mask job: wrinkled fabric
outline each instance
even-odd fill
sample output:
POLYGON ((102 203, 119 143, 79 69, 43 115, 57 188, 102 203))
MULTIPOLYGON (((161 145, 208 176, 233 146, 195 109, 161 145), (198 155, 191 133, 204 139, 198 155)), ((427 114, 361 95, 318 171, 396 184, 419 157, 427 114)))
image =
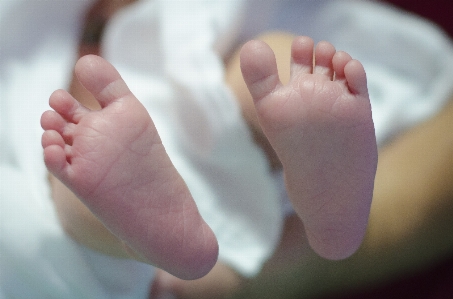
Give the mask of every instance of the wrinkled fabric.
MULTIPOLYGON (((278 192, 261 151, 254 145, 232 94, 223 81, 224 68, 222 58, 237 44, 265 30, 279 29, 330 41, 340 50, 345 50, 362 61, 367 72, 378 142, 381 146, 402 131, 435 114, 448 99, 453 68, 451 43, 434 25, 367 1, 321 0, 276 0, 186 1, 153 0, 141 1, 126 8, 110 21, 103 40, 103 56, 115 65, 131 89, 142 102, 152 117, 173 162, 187 183, 204 218, 213 229, 219 241, 220 259, 247 277, 257 273, 278 242, 282 221, 278 192)), ((55 89, 68 87, 76 57, 76 52, 82 17, 92 0, 16 0, 0 2, 0 298, 146 298, 154 270, 151 266, 127 260, 120 260, 93 252, 75 243, 62 232, 52 205, 45 166, 42 160, 40 114, 48 108, 47 99, 55 89)))
MULTIPOLYGON (((241 7, 240 1, 141 1, 125 9, 112 20, 106 31, 102 54, 117 67, 127 83, 151 114, 168 153, 189 187, 202 215, 216 234, 220 248, 219 259, 247 277, 256 274, 277 244, 281 226, 280 208, 264 156, 254 144, 232 94, 223 81, 223 67, 220 51, 227 51, 228 41, 235 34, 232 23, 241 7)), ((52 205, 45 166, 42 160, 40 114, 48 108, 47 99, 55 89, 68 87, 75 61, 82 16, 92 1, 29 1, 2 2, 0 9, 1 66, 0 75, 1 108, 0 121, 1 174, 0 207, 0 294, 7 298, 145 298, 154 272, 153 267, 132 261, 116 259, 93 252, 75 243, 62 231, 52 205)))
POLYGON ((243 3, 237 0, 225 1, 200 1, 149 1, 130 6, 112 20, 105 34, 103 56, 115 65, 135 95, 140 99, 151 115, 169 156, 187 184, 204 219, 213 230, 219 243, 219 260, 228 264, 245 276, 255 275, 276 246, 281 228, 280 206, 264 155, 253 142, 234 97, 224 82, 224 68, 221 53, 227 53, 232 43, 225 43, 238 33, 234 31, 243 3))

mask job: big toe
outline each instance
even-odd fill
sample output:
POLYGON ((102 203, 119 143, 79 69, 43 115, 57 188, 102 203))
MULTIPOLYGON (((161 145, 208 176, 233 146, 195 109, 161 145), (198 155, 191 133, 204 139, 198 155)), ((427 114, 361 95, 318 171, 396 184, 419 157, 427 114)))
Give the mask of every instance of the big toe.
POLYGON ((131 92, 115 67, 101 57, 94 55, 86 55, 78 60, 75 67, 75 72, 79 81, 98 101, 103 108, 112 102, 125 96, 131 94, 131 92))
POLYGON ((280 82, 278 75, 276 62, 274 54, 271 48, 265 43, 261 41, 255 40, 245 44, 241 50, 240 57, 241 69, 243 76, 251 95, 255 101, 259 100, 263 98, 274 90, 280 82))

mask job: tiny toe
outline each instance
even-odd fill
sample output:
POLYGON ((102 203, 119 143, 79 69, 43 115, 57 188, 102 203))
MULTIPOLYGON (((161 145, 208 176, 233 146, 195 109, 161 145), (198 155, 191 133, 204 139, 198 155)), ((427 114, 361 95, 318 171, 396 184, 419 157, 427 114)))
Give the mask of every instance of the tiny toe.
POLYGON ((75 72, 79 81, 98 101, 101 107, 105 107, 112 102, 131 94, 130 90, 116 69, 111 64, 101 57, 93 55, 88 55, 79 59, 75 67, 75 72))
POLYGON ((56 131, 52 130, 48 130, 43 133, 41 143, 42 143, 42 147, 45 148, 52 145, 56 145, 59 146, 63 148, 65 147, 65 142, 62 136, 56 131))
POLYGON ((65 125, 66 127, 67 122, 60 114, 54 111, 48 111, 44 112, 41 117, 41 127, 45 130, 53 130, 58 132, 62 135, 65 125))
POLYGON ((75 124, 67 122, 61 115, 54 111, 47 111, 42 114, 41 120, 41 126, 45 131, 49 130, 58 132, 64 139, 67 144, 72 144, 73 138, 73 132, 75 124))
POLYGON ((352 60, 351 56, 347 53, 342 51, 338 51, 334 56, 332 60, 333 68, 333 69, 335 73, 335 80, 340 81, 346 81, 345 76, 344 69, 347 63, 352 60))
POLYGON ((349 61, 344 68, 345 77, 350 91, 354 94, 362 95, 366 96, 368 95, 367 82, 366 73, 364 68, 362 64, 357 60, 353 60, 349 61))
POLYGON ((322 41, 317 44, 315 50, 315 64, 313 73, 318 74, 324 75, 332 79, 334 74, 332 61, 336 51, 334 46, 328 42, 322 41))
POLYGON ((262 99, 274 90, 280 84, 275 57, 271 48, 264 42, 255 40, 247 43, 241 48, 240 58, 241 70, 245 81, 252 97, 256 101, 262 99))
POLYGON ((81 117, 88 112, 88 109, 84 107, 71 95, 67 91, 63 90, 57 90, 50 96, 49 100, 49 104, 51 108, 52 108, 66 120, 73 123, 78 123, 81 117))
POLYGON ((65 149, 58 145, 53 144, 55 145, 50 145, 44 148, 44 160, 45 164, 49 171, 53 174, 58 178, 61 178, 63 174, 63 170, 65 167, 67 163, 65 149))
POLYGON ((311 38, 304 36, 299 37, 295 38, 292 44, 292 55, 291 74, 298 74, 302 73, 311 74, 313 71, 313 62, 314 42, 311 38))

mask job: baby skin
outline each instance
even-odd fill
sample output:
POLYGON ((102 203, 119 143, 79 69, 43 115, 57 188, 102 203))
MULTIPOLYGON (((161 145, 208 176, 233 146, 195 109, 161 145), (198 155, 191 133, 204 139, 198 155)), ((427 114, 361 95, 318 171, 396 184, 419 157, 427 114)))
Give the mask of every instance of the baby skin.
POLYGON ((83 56, 75 65, 75 72, 79 81, 95 98, 102 108, 98 111, 90 110, 83 106, 64 90, 55 91, 51 96, 49 102, 54 111, 47 111, 42 115, 41 124, 44 130, 42 141, 45 163, 49 171, 69 188, 114 235, 121 240, 129 254, 139 260, 155 265, 178 277, 185 279, 194 279, 204 276, 216 263, 218 252, 218 245, 215 235, 201 217, 190 193, 185 183, 169 159, 154 125, 146 110, 130 91, 115 68, 106 61, 97 56, 83 56))
MULTIPOLYGON (((100 110, 92 111, 80 104, 66 91, 58 90, 50 96, 50 106, 55 110, 45 112, 42 116, 44 159, 49 171, 69 188, 114 235, 121 240, 131 256, 154 265, 180 278, 193 279, 203 276, 213 267, 217 259, 218 247, 214 234, 201 217, 186 185, 167 155, 154 125, 146 110, 130 91, 115 68, 99 56, 84 56, 76 63, 75 72, 79 81, 96 99, 101 106, 100 110)), ((313 41, 305 36, 294 40, 292 48, 291 82, 285 86, 280 83, 272 51, 263 43, 254 40, 245 45, 240 56, 244 78, 254 99, 261 126, 283 165, 288 192, 296 211, 304 223, 311 246, 322 256, 332 259, 339 259, 349 256, 358 248, 364 235, 370 206, 377 160, 377 152, 365 73, 361 64, 343 52, 336 52, 332 45, 324 42, 318 45, 313 56, 313 41)))
POLYGON ((377 164, 377 149, 364 68, 360 62, 351 58, 347 53, 338 51, 329 43, 321 42, 315 46, 313 40, 307 37, 294 38, 291 51, 291 74, 289 84, 281 85, 273 52, 265 42, 253 41, 246 43, 239 54, 243 76, 254 102, 258 120, 263 132, 276 153, 283 167, 287 192, 295 210, 303 222, 310 245, 321 256, 334 260, 346 258, 355 252, 361 244, 367 225, 374 184, 374 180, 377 164))

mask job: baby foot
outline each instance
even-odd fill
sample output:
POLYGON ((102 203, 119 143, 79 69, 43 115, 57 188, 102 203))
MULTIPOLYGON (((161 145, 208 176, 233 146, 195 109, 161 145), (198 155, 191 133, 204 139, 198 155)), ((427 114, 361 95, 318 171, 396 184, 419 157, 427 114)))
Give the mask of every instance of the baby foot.
POLYGON ((363 66, 344 52, 337 52, 333 46, 326 42, 319 43, 314 50, 314 41, 306 36, 294 39, 292 47, 291 78, 289 84, 284 87, 280 82, 273 52, 265 43, 258 41, 251 41, 244 46, 241 52, 241 67, 245 81, 253 98, 262 130, 272 145, 283 165, 287 190, 295 210, 303 221, 310 244, 315 251, 322 256, 331 259, 339 259, 347 257, 354 253, 360 245, 366 229, 373 190, 377 159, 377 149, 365 74, 363 66))
POLYGON ((168 157, 153 123, 146 110, 130 91, 114 67, 100 57, 94 56, 85 56, 78 61, 75 68, 76 75, 81 83, 97 100, 103 109, 96 111, 91 111, 80 104, 67 92, 60 90, 53 93, 50 98, 50 106, 56 111, 47 111, 42 116, 44 159, 49 171, 77 195, 82 201, 104 224, 113 233, 125 243, 127 248, 138 258, 157 266, 183 279, 191 279, 201 277, 213 267, 217 259, 218 247, 214 234, 201 217, 187 187, 168 157))

